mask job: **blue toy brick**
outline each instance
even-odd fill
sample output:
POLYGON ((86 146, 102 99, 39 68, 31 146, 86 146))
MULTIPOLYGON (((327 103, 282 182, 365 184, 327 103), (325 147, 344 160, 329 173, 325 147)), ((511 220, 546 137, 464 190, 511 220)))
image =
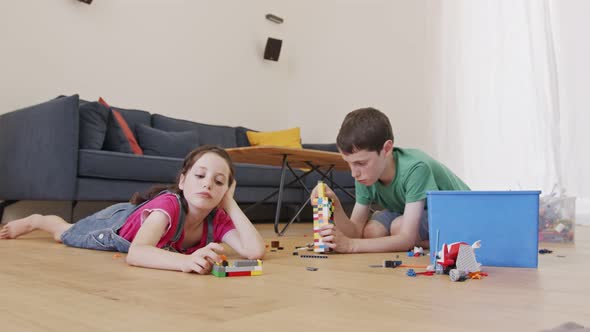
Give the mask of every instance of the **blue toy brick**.
MULTIPOLYGON (((540 191, 435 191, 427 193, 427 199, 430 241, 430 246, 438 251, 444 243, 463 242, 470 244, 481 239, 482 247, 475 250, 476 260, 484 266, 521 267, 536 268, 538 263, 538 242, 539 198, 540 191), (437 231, 439 231, 439 239, 437 240, 437 231)), ((434 254, 430 257, 434 261, 434 254)))

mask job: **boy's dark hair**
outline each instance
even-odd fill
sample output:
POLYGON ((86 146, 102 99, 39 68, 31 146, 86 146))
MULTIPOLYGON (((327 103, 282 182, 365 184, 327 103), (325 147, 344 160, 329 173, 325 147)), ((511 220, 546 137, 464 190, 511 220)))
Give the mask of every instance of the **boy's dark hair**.
POLYGON ((173 185, 158 185, 151 188, 146 192, 144 194, 137 192, 130 198, 130 203, 137 205, 153 198, 165 189, 179 195, 181 199, 182 206, 185 212, 188 212, 188 204, 179 186, 180 179, 181 175, 185 175, 193 166, 197 160, 206 153, 215 153, 226 161, 230 171, 228 181, 228 187, 232 186, 235 176, 235 170, 230 156, 223 148, 212 145, 203 145, 191 151, 185 158, 182 167, 179 172, 173 185))
POLYGON ((339 149, 344 153, 349 154, 361 150, 375 151, 379 153, 383 147, 384 143, 388 140, 394 140, 391 124, 387 116, 375 108, 369 107, 355 110, 346 115, 338 134, 336 142, 339 149))

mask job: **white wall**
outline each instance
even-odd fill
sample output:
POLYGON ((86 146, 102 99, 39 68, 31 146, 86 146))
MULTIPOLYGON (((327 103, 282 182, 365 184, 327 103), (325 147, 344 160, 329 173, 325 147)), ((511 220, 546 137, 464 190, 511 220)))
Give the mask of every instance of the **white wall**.
MULTIPOLYGON (((138 1, 96 0, 90 6, 75 0, 22 0, 0 2, 0 114, 47 100, 62 94, 79 93, 82 99, 95 100, 102 95, 111 105, 139 109, 200 122, 231 125, 241 125, 261 130, 275 130, 300 125, 304 142, 334 142, 341 122, 346 113, 360 107, 375 106, 390 116, 398 145, 428 148, 430 142, 424 94, 424 1, 356 0, 295 1, 285 0, 150 0, 138 1), (263 61, 262 56, 267 36, 285 40, 279 62, 263 61), (264 19, 268 12, 285 18, 285 23, 279 25, 264 19)), ((4 220, 9 220, 35 212, 69 217, 69 203, 22 202, 6 210, 4 220)), ((99 208, 89 203, 81 203, 76 210, 91 210, 99 208)))
MULTIPOLYGON (((112 105, 139 109, 185 119, 210 123, 248 126, 264 130, 287 126, 286 112, 286 62, 271 62, 261 59, 267 36, 283 37, 283 26, 269 22, 263 16, 269 12, 281 12, 282 1, 261 0, 245 1, 235 0, 213 1, 150 0, 138 1, 96 0, 89 6, 75 0, 24 0, 20 1, 0 1, 0 114, 47 100, 62 94, 79 93, 82 98, 95 101, 101 95, 112 105)), ((3 220, 11 220, 34 213, 55 214, 70 219, 71 204, 67 202, 36 202, 20 202, 6 209, 3 220)), ((106 206, 108 202, 81 202, 76 209, 76 219, 106 206)))
POLYGON ((553 1, 551 3, 553 28, 555 35, 559 84, 561 120, 562 128, 562 156, 565 188, 570 195, 577 196, 577 222, 590 224, 590 155, 587 150, 586 142, 590 141, 590 111, 590 95, 587 90, 590 85, 590 45, 587 41, 587 31, 590 31, 590 2, 583 0, 553 1))
MULTIPOLYGON (((318 1, 224 0, 155 0, 135 1, 97 0, 89 6, 74 0, 0 1, 0 114, 63 94, 79 93, 82 98, 93 99, 103 95, 113 105, 137 108, 190 120, 231 125, 242 125, 264 130, 274 130, 300 125, 304 142, 333 142, 345 113, 360 107, 373 106, 385 112, 391 119, 398 146, 420 147, 432 153, 433 147, 429 109, 429 72, 425 67, 431 48, 425 38, 427 19, 425 1, 381 0, 328 0, 318 1), (268 36, 285 39, 279 63, 262 60, 264 42, 268 36), (265 20, 264 15, 270 12, 286 18, 281 26, 265 20)), ((552 6, 560 84, 563 132, 565 186, 570 194, 578 196, 579 221, 590 215, 590 159, 581 143, 588 141, 590 98, 586 92, 590 75, 590 45, 582 41, 590 24, 585 18, 590 12, 590 3, 584 0, 552 1, 552 6)), ((8 209, 6 219, 12 219, 11 213, 24 213, 8 209)))
POLYGON ((361 107, 374 106, 390 116, 397 145, 409 147, 421 147, 428 150, 430 146, 430 137, 427 131, 429 118, 426 107, 424 62, 425 54, 425 20, 424 1, 404 1, 378 0, 356 1, 328 0, 320 1, 304 0, 290 3, 286 24, 288 28, 287 50, 289 54, 287 112, 290 126, 301 126, 304 141, 334 142, 342 120, 348 112, 361 107))
POLYGON ((73 0, 48 1, 44 0, 0 1, 0 113, 47 100, 61 94, 79 93, 82 98, 95 100, 101 95, 112 105, 139 109, 207 123, 250 126, 265 130, 288 125, 284 113, 286 109, 286 63, 265 61, 261 58, 268 35, 282 37, 284 26, 273 24, 264 18, 266 12, 281 11, 282 1, 261 0, 251 1, 230 0, 216 1, 147 0, 141 1, 98 0, 89 5, 73 0))
POLYGON ((112 105, 135 108, 201 122, 245 126, 269 131, 300 125, 304 142, 333 142, 345 113, 360 107, 375 106, 390 115, 398 145, 428 148, 430 139, 425 130, 427 118, 424 93, 424 1, 381 0, 277 1, 202 0, 198 1, 162 0, 136 1, 99 0, 89 6, 75 0, 52 1, 26 0, 0 2, 0 32, 2 57, 0 63, 0 113, 41 102, 61 94, 79 93, 82 98, 95 100, 101 95, 112 105), (264 61, 261 56, 268 36, 285 39, 279 62, 264 61), (285 18, 285 24, 275 24, 264 19, 265 13, 274 13, 285 18))

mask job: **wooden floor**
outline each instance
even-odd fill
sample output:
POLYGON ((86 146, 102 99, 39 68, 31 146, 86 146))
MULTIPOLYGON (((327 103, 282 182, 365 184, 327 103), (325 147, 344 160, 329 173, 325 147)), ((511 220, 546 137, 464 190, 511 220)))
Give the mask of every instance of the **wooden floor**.
MULTIPOLYGON (((255 277, 221 278, 138 268, 127 266, 123 258, 114 258, 113 253, 69 248, 51 241, 48 236, 37 232, 20 239, 0 241, 0 331, 7 331, 322 331, 326 330, 365 331, 388 328, 392 331, 537 331, 552 328, 569 320, 590 327, 590 227, 578 226, 576 245, 540 245, 554 250, 553 254, 539 256, 539 269, 485 268, 490 277, 453 284, 446 276, 409 278, 405 275, 406 269, 369 268, 369 264, 379 264, 384 259, 396 259, 396 254, 331 255, 329 259, 303 259, 292 254, 294 246, 311 242, 311 224, 292 226, 280 240, 286 250, 267 253, 264 262, 264 275, 255 277), (306 271, 307 266, 319 267, 315 272, 306 271)), ((428 257, 409 258, 402 252, 399 256, 406 264, 427 264, 428 257)), ((270 225, 259 225, 260 229, 268 243, 275 238, 270 225)))

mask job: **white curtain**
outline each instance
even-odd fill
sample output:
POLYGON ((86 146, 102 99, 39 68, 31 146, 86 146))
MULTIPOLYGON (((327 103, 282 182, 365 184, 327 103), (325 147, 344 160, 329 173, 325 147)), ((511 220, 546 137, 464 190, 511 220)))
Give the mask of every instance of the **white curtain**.
POLYGON ((432 80, 431 108, 436 157, 461 176, 474 190, 511 190, 540 189, 545 194, 562 190, 562 176, 560 168, 560 123, 559 96, 550 11, 547 0, 497 0, 489 1, 447 0, 427 2, 427 44, 432 46, 427 72, 432 80))

